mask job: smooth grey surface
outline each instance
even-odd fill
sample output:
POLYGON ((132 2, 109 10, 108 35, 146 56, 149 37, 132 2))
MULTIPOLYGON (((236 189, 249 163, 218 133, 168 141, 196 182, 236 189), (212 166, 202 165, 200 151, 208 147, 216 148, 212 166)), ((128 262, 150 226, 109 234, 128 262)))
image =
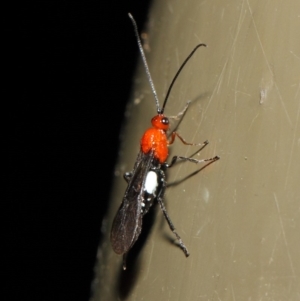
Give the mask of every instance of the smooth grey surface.
MULTIPOLYGON (((155 105, 142 65, 138 70, 135 80, 135 86, 126 114, 128 123, 124 126, 119 162, 116 167, 116 177, 109 212, 102 229, 106 237, 98 253, 97 277, 93 285, 95 292, 91 300, 300 300, 300 70, 300 1, 196 1, 155 1, 146 32, 148 49, 146 53, 154 82, 161 102, 171 80, 183 60, 198 43, 207 43, 208 48, 200 48, 185 68, 174 87, 165 114, 174 115, 183 108, 187 100, 192 100, 191 106, 180 126, 180 133, 187 141, 201 142, 207 139, 211 142, 197 158, 205 158, 217 155, 221 156, 221 160, 190 179, 167 189, 165 201, 169 214, 192 255, 186 259, 179 248, 169 241, 174 238, 157 207, 156 221, 138 257, 134 270, 121 271, 121 257, 113 253, 108 239, 112 220, 119 206, 126 187, 122 174, 132 168, 139 149, 139 140, 155 112, 155 105)), ((192 164, 180 164, 168 171, 168 182, 174 182, 200 168, 192 164)), ((183 145, 177 140, 171 149, 171 154, 190 155, 195 148, 183 145)))

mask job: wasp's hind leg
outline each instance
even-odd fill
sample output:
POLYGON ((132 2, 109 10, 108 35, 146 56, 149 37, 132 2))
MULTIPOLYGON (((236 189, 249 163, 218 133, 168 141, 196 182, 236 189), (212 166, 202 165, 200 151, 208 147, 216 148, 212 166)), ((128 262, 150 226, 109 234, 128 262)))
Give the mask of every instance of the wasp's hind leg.
POLYGON ((179 243, 180 247, 184 253, 187 258, 189 256, 189 252, 187 248, 183 242, 180 236, 177 232, 168 214, 164 204, 163 202, 163 198, 166 186, 164 171, 160 170, 161 178, 162 185, 159 193, 157 197, 157 200, 164 215, 165 219, 166 219, 169 226, 169 227, 176 237, 179 243))

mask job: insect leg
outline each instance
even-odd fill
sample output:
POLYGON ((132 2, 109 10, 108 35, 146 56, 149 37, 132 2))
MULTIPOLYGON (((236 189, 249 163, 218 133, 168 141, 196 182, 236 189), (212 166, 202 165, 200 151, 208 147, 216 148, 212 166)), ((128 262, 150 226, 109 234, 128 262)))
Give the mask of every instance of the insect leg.
POLYGON ((174 130, 171 134, 171 138, 168 143, 171 144, 174 142, 176 136, 180 139, 182 143, 186 145, 199 146, 206 146, 209 142, 207 140, 202 143, 190 143, 188 142, 175 131, 174 130))
POLYGON ((125 172, 123 176, 126 182, 129 183, 130 180, 132 176, 132 172, 125 172))
POLYGON ((164 166, 167 168, 168 168, 172 167, 178 160, 188 161, 196 164, 204 162, 210 162, 206 165, 208 165, 220 159, 220 157, 218 156, 213 157, 213 158, 198 160, 197 159, 179 156, 174 156, 172 159, 170 164, 167 164, 167 162, 164 166))
POLYGON ((175 156, 173 157, 170 164, 166 163, 163 165, 167 168, 169 168, 171 167, 176 163, 178 159, 188 161, 195 163, 200 163, 202 162, 214 160, 214 161, 218 160, 220 158, 217 156, 215 157, 213 158, 201 160, 192 159, 193 156, 198 153, 206 147, 206 144, 207 146, 209 142, 206 140, 203 144, 203 146, 193 154, 189 157, 175 156), (219 158, 217 159, 216 157, 217 157, 219 158))
POLYGON ((165 177, 163 171, 161 171, 162 179, 163 184, 159 194, 157 198, 157 200, 168 224, 169 226, 169 227, 176 237, 179 243, 180 247, 184 253, 187 258, 189 255, 187 248, 183 242, 181 238, 177 232, 170 218, 164 205, 163 200, 164 192, 166 187, 166 183, 164 179, 165 177))

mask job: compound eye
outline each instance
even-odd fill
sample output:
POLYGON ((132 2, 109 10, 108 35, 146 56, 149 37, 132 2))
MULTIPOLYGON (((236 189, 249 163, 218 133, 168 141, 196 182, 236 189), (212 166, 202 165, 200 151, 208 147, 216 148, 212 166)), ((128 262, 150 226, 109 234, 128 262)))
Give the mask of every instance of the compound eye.
POLYGON ((169 119, 167 117, 163 117, 161 120, 162 124, 167 125, 169 124, 169 119))

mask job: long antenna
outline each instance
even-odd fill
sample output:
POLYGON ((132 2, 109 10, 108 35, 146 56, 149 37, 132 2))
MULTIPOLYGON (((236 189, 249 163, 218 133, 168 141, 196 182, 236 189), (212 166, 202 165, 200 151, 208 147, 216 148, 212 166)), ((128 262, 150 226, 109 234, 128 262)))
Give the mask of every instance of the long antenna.
POLYGON ((173 86, 176 80, 183 68, 195 52, 198 48, 202 46, 206 47, 206 44, 198 44, 189 55, 182 64, 177 72, 174 77, 170 85, 165 98, 162 108, 160 109, 160 113, 163 114, 164 110, 165 107, 170 93, 173 86))
POLYGON ((144 66, 146 70, 146 72, 151 89, 154 95, 155 100, 158 114, 162 112, 161 111, 159 104, 159 101, 155 88, 154 84, 152 80, 151 76, 147 62, 143 49, 141 41, 139 35, 137 25, 133 17, 129 12, 128 15, 131 20, 133 24, 135 33, 137 40, 138 45, 142 58, 144 66))

